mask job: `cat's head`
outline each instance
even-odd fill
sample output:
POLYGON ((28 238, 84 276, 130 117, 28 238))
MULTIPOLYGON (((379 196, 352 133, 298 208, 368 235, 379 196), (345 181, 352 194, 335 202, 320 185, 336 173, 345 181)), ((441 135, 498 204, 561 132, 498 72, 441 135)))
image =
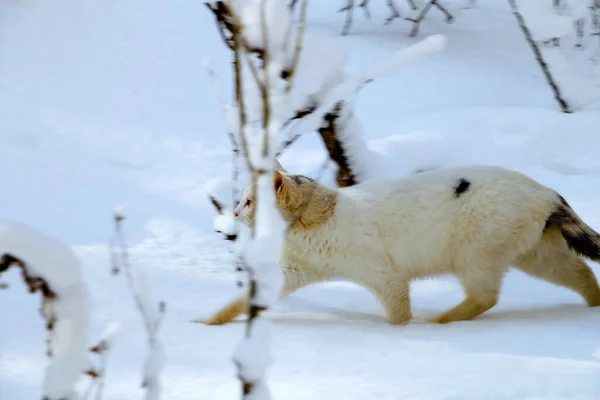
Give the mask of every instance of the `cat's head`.
MULTIPOLYGON (((291 222, 296 218, 302 210, 302 205, 308 202, 320 185, 312 179, 302 175, 297 175, 289 174, 276 160, 276 166, 273 178, 273 183, 276 195, 276 203, 283 219, 287 222, 291 222)), ((249 226, 253 225, 254 221, 252 217, 254 213, 255 201, 255 184, 250 184, 245 190, 239 203, 234 211, 234 216, 240 221, 249 226)))

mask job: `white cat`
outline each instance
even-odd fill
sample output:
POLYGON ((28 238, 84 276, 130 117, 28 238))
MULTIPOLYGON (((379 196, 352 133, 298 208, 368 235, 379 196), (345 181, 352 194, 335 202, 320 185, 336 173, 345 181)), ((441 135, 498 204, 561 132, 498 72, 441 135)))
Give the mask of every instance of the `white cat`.
MULTIPOLYGON (((282 298, 303 287, 335 277, 342 277, 370 290, 384 306, 391 324, 405 323, 412 318, 408 285, 412 280, 444 274, 454 274, 465 289, 466 300, 429 321, 439 323, 472 319, 494 306, 498 300, 504 276, 511 266, 537 278, 572 289, 583 297, 589 306, 600 306, 600 289, 594 274, 582 257, 600 261, 600 235, 584 223, 559 194, 518 172, 491 166, 472 166, 426 171, 398 180, 370 181, 348 188, 330 189, 304 176, 289 174, 281 167, 273 174, 279 212, 288 223, 281 263, 285 276, 282 298)), ((211 325, 227 323, 248 310, 247 295, 243 294, 207 320, 195 320, 211 325)), ((253 206, 253 187, 249 186, 234 213, 238 218, 251 226, 250 210, 253 206)))

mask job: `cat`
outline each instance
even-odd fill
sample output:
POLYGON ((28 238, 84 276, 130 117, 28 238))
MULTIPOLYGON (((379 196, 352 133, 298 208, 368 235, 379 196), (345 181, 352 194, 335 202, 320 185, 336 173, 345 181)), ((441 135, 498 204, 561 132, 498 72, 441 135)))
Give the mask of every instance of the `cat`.
MULTIPOLYGON (((460 304, 428 320, 434 324, 473 319, 496 305, 504 277, 511 266, 539 279, 568 288, 580 294, 590 307, 600 306, 600 290, 596 277, 583 258, 600 261, 600 235, 582 221, 561 195, 519 172, 500 167, 480 165, 428 170, 397 180, 372 180, 347 188, 331 189, 305 176, 290 174, 277 163, 273 181, 278 209, 283 219, 288 223, 281 260, 285 281, 281 294, 281 299, 301 288, 336 277, 347 279, 371 291, 383 306, 390 324, 404 324, 412 319, 409 290, 410 281, 446 274, 456 275, 467 297, 460 304)), ((228 323, 248 310, 247 294, 242 294, 211 317, 193 321, 213 325, 228 323)), ((252 226, 253 188, 250 184, 234 212, 237 219, 252 226)))

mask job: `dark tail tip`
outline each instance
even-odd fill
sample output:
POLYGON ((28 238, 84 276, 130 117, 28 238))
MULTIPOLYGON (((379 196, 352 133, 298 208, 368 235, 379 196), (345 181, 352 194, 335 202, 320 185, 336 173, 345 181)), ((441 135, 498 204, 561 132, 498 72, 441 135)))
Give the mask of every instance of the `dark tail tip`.
POLYGON ((600 261, 600 235, 582 221, 562 196, 559 195, 555 208, 548 218, 544 230, 553 227, 559 228, 569 248, 582 256, 595 261, 600 261))

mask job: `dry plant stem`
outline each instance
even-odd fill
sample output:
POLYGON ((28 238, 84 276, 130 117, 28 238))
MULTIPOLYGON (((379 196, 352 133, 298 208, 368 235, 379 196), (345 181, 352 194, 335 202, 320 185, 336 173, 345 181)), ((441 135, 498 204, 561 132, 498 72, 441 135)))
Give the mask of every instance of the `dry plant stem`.
POLYGON ((345 36, 346 35, 348 34, 352 24, 353 20, 354 0, 347 0, 347 5, 338 11, 338 12, 342 12, 346 11, 346 16, 344 26, 341 35, 345 36))
MULTIPOLYGON (((417 5, 415 4, 414 0, 408 0, 409 5, 410 7, 413 11, 418 9, 417 5)), ((474 1, 476 0, 471 0, 474 1)))
POLYGON ((225 44, 231 49, 233 49, 233 44, 232 37, 227 37, 225 32, 227 31, 231 32, 231 23, 227 21, 226 16, 228 15, 228 11, 225 3, 221 1, 217 1, 214 7, 209 2, 203 3, 215 14, 218 30, 225 44))
POLYGON ((591 35, 596 37, 598 55, 600 55, 600 0, 594 0, 591 4, 589 8, 592 26, 592 31, 591 35))
POLYGON ((295 72, 299 61, 302 48, 302 39, 304 32, 306 20, 307 6, 308 1, 304 0, 302 4, 300 19, 297 30, 296 40, 296 44, 292 61, 291 66, 287 70, 287 82, 285 90, 286 95, 289 95, 292 90, 295 72))
POLYGON ((91 348, 90 352, 94 353, 99 354, 100 358, 100 368, 87 371, 86 373, 91 376, 93 380, 91 384, 88 388, 85 394, 82 398, 82 400, 86 400, 90 399, 94 388, 96 388, 95 400, 101 400, 105 384, 106 364, 106 360, 108 355, 109 349, 106 342, 103 340, 96 345, 91 348))
POLYGON ((446 17, 446 22, 449 23, 453 22, 454 18, 449 11, 439 4, 438 0, 432 0, 428 2, 415 19, 409 18, 405 18, 413 23, 413 27, 409 35, 411 37, 415 37, 418 33, 421 21, 423 20, 431 8, 432 6, 436 6, 446 17))
POLYGON ((574 22, 576 31, 576 35, 577 41, 574 46, 575 49, 583 49, 584 47, 583 42, 584 38, 585 20, 586 19, 583 18, 579 19, 574 22))
MULTIPOLYGON (((115 234, 113 243, 119 246, 121 251, 119 264, 116 254, 116 250, 111 248, 114 262, 113 271, 116 275, 122 269, 124 269, 128 284, 137 308, 141 315, 144 321, 144 325, 148 336, 148 343, 151 350, 156 342, 156 335, 160 327, 165 310, 165 304, 163 301, 159 302, 159 316, 154 322, 144 307, 141 294, 137 290, 128 257, 127 247, 122 229, 121 224, 124 219, 123 215, 115 214, 114 218, 115 226, 115 234)), ((149 385, 144 379, 141 386, 145 388, 149 385)))
MULTIPOLYGON (((235 81, 236 95, 239 117, 239 128, 242 151, 247 164, 247 168, 251 171, 253 167, 249 156, 247 140, 245 134, 245 129, 247 122, 245 105, 242 93, 241 66, 241 53, 243 50, 241 36, 239 32, 239 20, 234 17, 234 23, 232 27, 234 57, 235 81)), ((233 14, 230 6, 229 11, 233 14)))
MULTIPOLYGON (((341 34, 344 36, 348 34, 353 22, 353 13, 355 4, 355 0, 347 0, 346 6, 337 11, 340 12, 346 12, 346 17, 343 29, 341 34)), ((364 10, 365 18, 370 19, 371 17, 370 13, 368 9, 368 4, 370 0, 364 0, 358 5, 364 10)))
MULTIPOLYGON (((242 77, 240 65, 243 51, 246 57, 254 78, 260 90, 263 108, 262 121, 263 138, 262 149, 262 156, 266 157, 269 153, 269 133, 271 117, 269 63, 270 59, 266 18, 266 0, 261 2, 261 23, 262 37, 263 79, 261 80, 252 61, 249 57, 247 44, 242 40, 238 18, 233 18, 236 24, 233 28, 233 34, 235 58, 235 86, 237 102, 240 109, 239 118, 240 135, 243 146, 243 155, 247 162, 248 168, 252 175, 252 182, 256 188, 259 178, 268 172, 263 168, 255 168, 250 161, 250 155, 248 151, 245 127, 247 123, 245 112, 244 94, 242 88, 242 77)), ((258 285, 253 269, 246 266, 243 258, 238 258, 237 269, 246 267, 249 283, 249 307, 245 333, 247 339, 251 336, 253 323, 265 308, 256 304, 256 297, 258 285)), ((238 376, 241 382, 243 398, 252 394, 256 382, 246 381, 244 376, 239 372, 238 376)), ((252 239, 256 236, 256 229, 254 224, 251 228, 252 239)), ((254 194, 257 205, 259 193, 258 189, 254 194)), ((241 372, 242 366, 236 362, 237 369, 241 372)), ((250 211, 254 214, 256 210, 254 208, 250 211)))
POLYGON ((51 289, 46 280, 40 277, 34 277, 30 275, 27 264, 20 259, 10 254, 0 254, 0 275, 11 267, 16 266, 21 269, 23 280, 31 294, 40 291, 42 295, 40 311, 46 322, 46 328, 48 335, 46 341, 47 345, 48 345, 46 353, 49 358, 53 356, 50 344, 51 333, 54 329, 56 322, 56 316, 51 308, 45 307, 48 303, 57 298, 57 294, 51 289))
POLYGON ((363 10, 366 19, 370 19, 372 17, 368 8, 368 4, 370 0, 362 0, 362 1, 359 5, 363 10))
MULTIPOLYGON (((232 204, 236 204, 238 199, 237 187, 237 183, 239 171, 237 166, 239 157, 239 150, 236 138, 234 132, 228 130, 228 136, 231 144, 232 150, 232 204)), ((213 85, 213 88, 221 104, 225 118, 228 118, 226 105, 219 79, 211 66, 206 69, 213 85)), ((218 213, 221 214, 223 209, 222 204, 215 198, 211 196, 210 199, 213 204, 217 209, 218 213)), ((211 10, 213 9, 209 6, 211 10)))
POLYGON ((390 10, 390 16, 385 20, 384 25, 388 25, 389 24, 394 20, 401 17, 401 15, 397 7, 394 2, 394 0, 387 0, 386 2, 388 7, 390 10))
MULTIPOLYGON (((234 14, 231 8, 223 4, 217 7, 208 7, 215 15, 218 21, 226 21, 219 25, 231 31, 231 40, 233 44, 234 56, 236 96, 238 107, 241 131, 242 131, 246 121, 244 100, 241 94, 241 68, 239 64, 241 57, 241 52, 244 52, 254 78, 260 86, 260 80, 255 65, 251 62, 249 52, 252 51, 258 53, 257 49, 249 49, 248 45, 238 32, 239 19, 234 14)), ((286 121, 281 127, 280 131, 287 128, 296 121, 314 112, 318 107, 318 102, 315 101, 305 108, 297 111, 295 116, 286 121)), ((246 137, 244 132, 240 132, 240 138, 242 154, 246 160, 249 171, 251 172, 255 169, 249 164, 246 137)), ((276 152, 275 157, 279 157, 283 152, 303 135, 298 134, 284 142, 280 150, 276 152)), ((292 64, 292 68, 288 68, 288 75, 286 78, 291 89, 294 74, 295 64, 292 64)), ((348 11, 351 13, 354 6, 354 0, 348 0, 347 5, 339 11, 348 11)), ((330 143, 333 142, 338 144, 329 146, 330 149, 342 148, 341 144, 338 139, 328 139, 330 143)), ((301 28, 305 23, 306 15, 304 12, 298 27, 299 37, 301 28)), ((297 54, 302 50, 302 43, 297 41, 297 54)), ((330 138, 334 131, 328 132, 321 137, 330 138)), ((349 170, 347 162, 345 166, 341 166, 340 170, 349 170)), ((323 119, 323 125, 326 126, 330 123, 323 119)), ((333 161, 341 157, 334 156, 333 161)), ((331 116, 331 112, 325 116, 331 116)), ((353 174, 348 174, 348 176, 353 176, 353 174)))
POLYGON ((537 60, 547 81, 550 86, 559 105, 564 113, 572 113, 571 109, 569 105, 562 95, 558 86, 550 72, 549 67, 545 61, 537 44, 534 40, 526 24, 524 19, 520 13, 516 4, 516 0, 509 0, 510 5, 520 27, 537 60))
MULTIPOLYGON (((270 56, 268 51, 269 47, 268 32, 268 28, 266 22, 266 0, 262 0, 261 9, 261 23, 262 41, 264 52, 263 64, 264 68, 263 80, 260 85, 261 96, 263 105, 263 122, 262 126, 263 130, 263 137, 262 156, 267 157, 269 153, 269 141, 270 137, 269 126, 271 119, 270 88, 270 78, 269 74, 270 68, 270 56)), ((257 179, 264 173, 261 167, 257 179)))
POLYGON ((434 0, 434 4, 442 13, 445 17, 445 22, 447 23, 451 23, 454 21, 454 17, 453 16, 445 7, 440 4, 438 0, 434 0))

